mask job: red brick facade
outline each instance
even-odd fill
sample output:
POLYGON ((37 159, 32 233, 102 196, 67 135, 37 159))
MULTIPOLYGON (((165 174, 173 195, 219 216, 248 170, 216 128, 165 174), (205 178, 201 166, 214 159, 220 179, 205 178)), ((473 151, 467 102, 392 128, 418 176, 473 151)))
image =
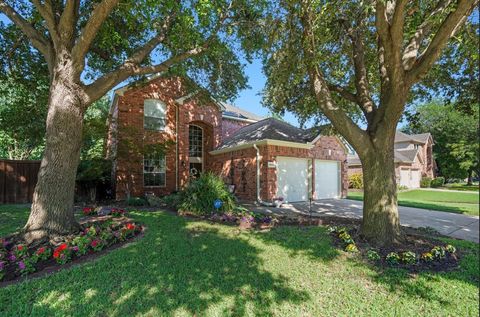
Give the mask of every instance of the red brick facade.
POLYGON ((216 104, 200 105, 195 98, 191 98, 184 102, 175 101, 187 95, 180 79, 171 78, 158 78, 143 86, 129 89, 117 96, 116 104, 118 108, 118 116, 116 124, 118 131, 116 137, 117 146, 116 171, 116 199, 124 199, 129 191, 132 196, 142 196, 148 193, 153 193, 160 195, 171 193, 186 184, 189 177, 188 165, 189 160, 188 153, 188 131, 190 123, 199 126, 204 130, 204 169, 210 169, 210 156, 209 151, 219 145, 221 138, 221 111, 216 104), (143 187, 143 156, 137 149, 147 144, 161 144, 168 141, 172 143, 166 153, 166 184, 162 187, 143 187), (167 104, 167 118, 165 131, 153 131, 145 130, 143 126, 144 114, 144 99, 158 99, 167 104))
MULTIPOLYGON (((322 136, 314 145, 312 149, 297 148, 272 145, 266 145, 258 146, 260 157, 260 198, 265 201, 270 201, 276 197, 277 189, 277 169, 268 167, 268 162, 276 162, 277 156, 283 156, 299 158, 307 158, 312 159, 311 170, 312 179, 311 183, 315 185, 315 159, 340 161, 341 170, 341 193, 342 197, 346 197, 348 188, 348 183, 346 157, 346 151, 339 139, 333 136, 322 136)), ((226 184, 231 184, 235 185, 235 193, 240 199, 249 200, 256 200, 256 171, 257 167, 256 162, 256 150, 252 147, 249 148, 215 155, 213 167, 215 172, 219 174, 224 180, 226 184)), ((315 186, 311 186, 312 190, 312 197, 315 197, 315 186)))
MULTIPOLYGON (((256 150, 252 147, 215 155, 208 153, 220 144, 221 140, 249 123, 222 118, 221 109, 215 104, 200 104, 194 97, 184 98, 188 94, 180 79, 159 77, 141 86, 118 90, 115 96, 112 121, 109 126, 117 132, 109 131, 109 143, 115 154, 114 172, 116 181, 116 199, 124 199, 128 196, 142 196, 149 193, 164 195, 182 188, 189 181, 189 125, 193 124, 202 128, 204 141, 204 171, 209 170, 220 174, 227 184, 234 184, 236 197, 246 200, 256 200, 256 150), (159 187, 144 187, 142 147, 148 144, 169 144, 165 157, 166 161, 166 185, 159 187), (157 99, 166 103, 166 127, 164 131, 152 131, 144 129, 144 99, 157 99)), ((261 197, 265 202, 275 197, 277 177, 275 168, 268 167, 268 162, 275 162, 277 156, 282 156, 339 161, 342 169, 342 196, 346 196, 347 181, 346 151, 338 138, 331 136, 322 136, 311 149, 306 149, 267 145, 259 146, 261 169, 260 179, 261 197)), ((314 178, 315 165, 312 164, 312 178, 314 178)))

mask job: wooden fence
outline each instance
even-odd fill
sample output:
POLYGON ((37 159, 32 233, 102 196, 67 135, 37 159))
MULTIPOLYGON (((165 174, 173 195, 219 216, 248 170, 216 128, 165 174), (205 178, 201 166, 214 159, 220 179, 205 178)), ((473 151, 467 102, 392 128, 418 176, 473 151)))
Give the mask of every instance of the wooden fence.
POLYGON ((37 176, 40 166, 40 161, 32 161, 26 160, 22 161, 16 160, 0 160, 0 204, 13 203, 31 203, 32 201, 34 189, 37 182, 37 176))

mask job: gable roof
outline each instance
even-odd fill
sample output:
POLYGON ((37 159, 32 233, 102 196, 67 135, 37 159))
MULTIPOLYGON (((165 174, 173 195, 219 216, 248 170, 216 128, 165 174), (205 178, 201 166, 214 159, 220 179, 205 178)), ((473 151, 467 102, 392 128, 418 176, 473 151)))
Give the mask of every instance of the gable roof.
POLYGON ((306 144, 309 142, 309 138, 305 134, 305 130, 293 126, 285 122, 272 118, 267 118, 243 127, 236 131, 235 134, 230 137, 225 139, 215 150, 220 150, 239 146, 252 143, 266 139, 297 143, 306 144))
POLYGON ((251 122, 256 122, 265 119, 265 118, 257 115, 245 110, 233 105, 222 102, 220 102, 221 105, 223 109, 222 114, 223 117, 227 119, 228 119, 251 122))
POLYGON ((400 131, 396 131, 395 138, 395 143, 407 142, 420 143, 424 144, 428 142, 428 140, 431 136, 431 133, 413 134, 410 135, 400 131))
MULTIPOLYGON (((406 163, 410 164, 414 163, 415 159, 418 155, 419 149, 395 149, 394 152, 394 162, 397 163, 406 163)), ((347 158, 348 165, 353 166, 357 166, 362 165, 359 157, 355 154, 356 155, 348 155, 347 158)))

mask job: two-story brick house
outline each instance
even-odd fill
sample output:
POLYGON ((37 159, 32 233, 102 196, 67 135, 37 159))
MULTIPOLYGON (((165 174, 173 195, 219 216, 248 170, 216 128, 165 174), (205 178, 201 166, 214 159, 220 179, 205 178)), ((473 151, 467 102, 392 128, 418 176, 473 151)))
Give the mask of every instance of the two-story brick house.
MULTIPOLYGON (((430 133, 426 133, 409 135, 400 131, 396 131, 394 147, 395 171, 398 185, 410 188, 416 188, 420 187, 420 181, 422 177, 429 177, 433 178, 435 175, 436 167, 433 155, 432 148, 434 144, 433 139, 430 133)), ((362 173, 362 167, 360 159, 357 155, 348 155, 348 174, 362 173)))
POLYGON ((113 161, 113 170, 117 199, 124 199, 128 196, 143 196, 147 194, 164 195, 179 190, 202 171, 211 171, 221 176, 239 198, 251 201, 270 201, 280 196, 289 201, 304 201, 309 199, 341 197, 346 195, 347 183, 346 149, 342 141, 334 135, 323 135, 312 130, 303 130, 272 118, 265 119, 233 106, 198 97, 180 78, 168 78, 159 76, 146 82, 129 85, 115 91, 110 114, 108 152, 113 161), (151 145, 164 145, 164 152, 146 153, 143 149, 151 145))

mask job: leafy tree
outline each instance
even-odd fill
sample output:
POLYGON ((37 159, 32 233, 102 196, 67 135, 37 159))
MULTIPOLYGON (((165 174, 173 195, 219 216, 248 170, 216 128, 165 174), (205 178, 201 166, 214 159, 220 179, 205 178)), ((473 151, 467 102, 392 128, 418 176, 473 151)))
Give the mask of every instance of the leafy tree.
POLYGON ((161 72, 169 72, 181 75, 187 74, 219 99, 228 99, 234 97, 237 91, 246 85, 242 64, 238 60, 239 51, 251 51, 259 46, 261 31, 254 23, 261 17, 264 6, 261 0, 210 1, 206 0, 194 1, 107 0, 87 1, 70 0, 62 1, 26 1, 0 0, 0 9, 23 33, 30 41, 31 45, 42 54, 47 64, 50 82, 46 128, 46 144, 29 219, 24 229, 26 240, 31 241, 44 237, 73 232, 78 227, 73 215, 73 202, 75 175, 79 160, 82 141, 83 117, 89 106, 118 84, 131 78, 161 72))
POLYGON ((37 53, 31 50, 28 40, 13 25, 5 26, 0 23, 0 145, 0 157, 12 159, 39 159, 43 150, 49 81, 47 65, 37 53))
POLYGON ((381 245, 389 245, 401 239, 394 167, 394 140, 397 124, 405 110, 405 105, 412 99, 411 89, 425 77, 451 39, 467 20, 478 1, 464 0, 448 1, 412 1, 402 0, 340 1, 284 0, 272 9, 269 37, 271 44, 266 51, 265 70, 268 77, 265 97, 265 101, 274 111, 289 110, 305 118, 325 116, 335 128, 353 147, 362 161, 364 182, 364 205, 361 232, 367 239, 381 245))
POLYGON ((404 128, 405 132, 414 133, 419 133, 430 132, 434 138, 435 144, 433 151, 441 174, 447 178, 469 178, 469 183, 471 183, 472 174, 479 171, 479 157, 478 159, 479 147, 478 141, 479 133, 479 111, 478 107, 471 108, 472 113, 468 114, 454 104, 443 104, 438 101, 418 106, 415 110, 414 114, 409 116, 410 123, 404 128))

